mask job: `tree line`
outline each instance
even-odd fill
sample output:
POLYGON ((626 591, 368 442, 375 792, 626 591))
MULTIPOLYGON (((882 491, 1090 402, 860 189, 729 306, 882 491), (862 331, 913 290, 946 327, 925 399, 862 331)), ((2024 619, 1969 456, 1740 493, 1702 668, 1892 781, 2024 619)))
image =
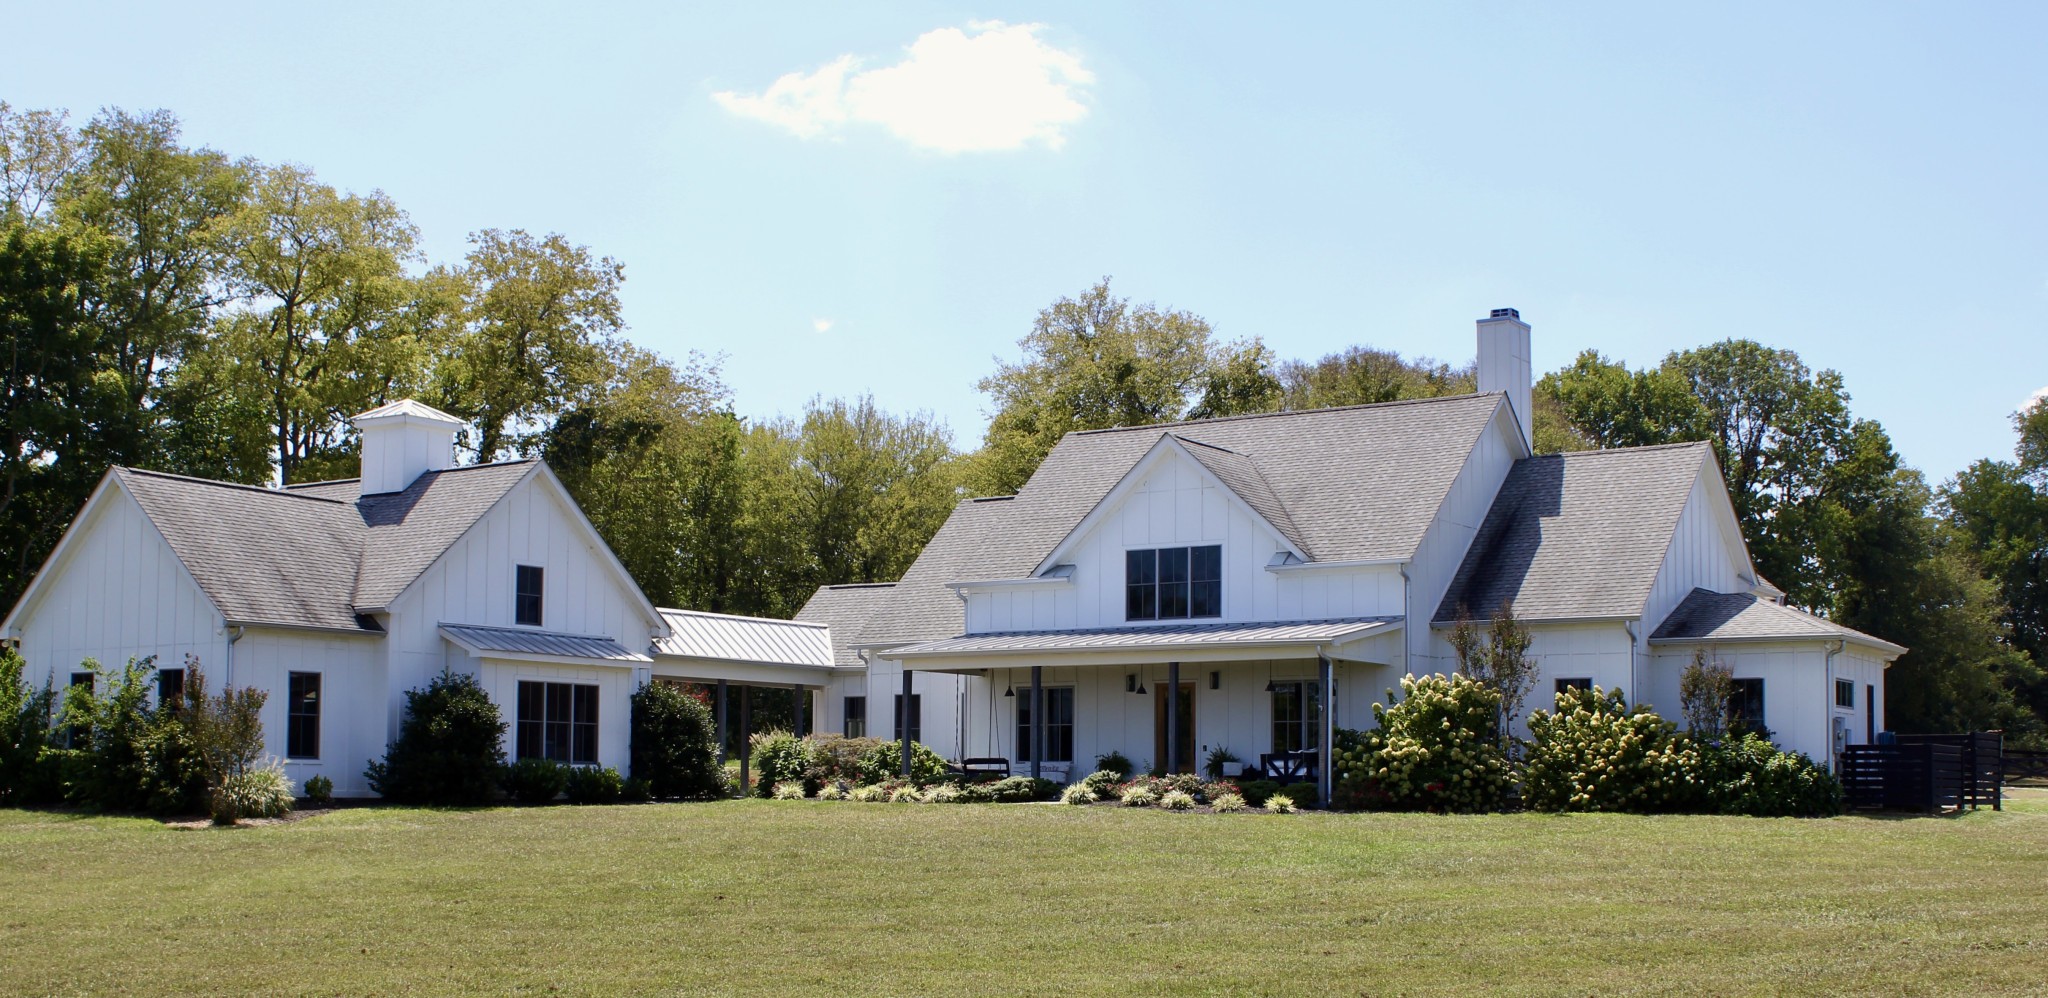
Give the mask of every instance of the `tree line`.
MULTIPOLYGON (((714 356, 665 357, 632 343, 620 312, 624 265, 560 235, 491 228, 472 233, 461 260, 427 260, 409 216, 385 194, 340 192, 303 166, 267 164, 184 143, 174 114, 107 109, 77 127, 63 111, 16 111, 0 103, 0 322, 8 349, 0 404, 0 603, 12 604, 106 468, 118 464, 246 483, 292 483, 354 476, 358 449, 348 416, 399 397, 417 397, 466 420, 459 446, 470 461, 544 456, 651 598, 664 605, 770 616, 793 615, 817 585, 897 579, 962 496, 1014 493, 1065 432, 1472 392, 1474 368, 1357 345, 1313 360, 1280 359, 1255 336, 1226 341, 1199 314, 1120 298, 1107 278, 1040 311, 1008 359, 981 381, 991 420, 978 448, 957 449, 948 427, 927 413, 889 414, 867 397, 815 397, 797 417, 742 419, 714 356)), ((1539 452, 1705 440, 1713 443, 1758 568, 1798 606, 1912 647, 1888 678, 1890 716, 1903 731, 2003 727, 2022 740, 2043 740, 2048 688, 2039 665, 2048 648, 2048 405, 2016 415, 2013 459, 1985 459, 1938 486, 1902 462, 1880 424, 1853 416, 1842 376, 1751 340, 1728 339, 1635 370, 1589 350, 1535 386, 1533 430, 1539 452)))

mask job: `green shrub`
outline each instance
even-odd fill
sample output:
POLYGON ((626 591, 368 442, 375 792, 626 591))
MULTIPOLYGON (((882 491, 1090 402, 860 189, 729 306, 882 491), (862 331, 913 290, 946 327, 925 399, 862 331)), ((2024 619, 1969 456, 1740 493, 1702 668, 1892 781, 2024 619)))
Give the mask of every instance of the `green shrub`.
POLYGON ((1270 797, 1281 792, 1281 786, 1278 782, 1270 780, 1256 780, 1240 784, 1238 792, 1250 807, 1262 807, 1270 797))
POLYGON ((1237 794, 1223 794, 1211 802, 1212 809, 1217 813, 1232 813, 1245 811, 1249 806, 1245 797, 1237 794))
POLYGON ((700 800, 730 796, 731 790, 724 769, 718 764, 715 720, 706 701, 671 683, 649 683, 633 694, 631 704, 631 742, 629 770, 634 780, 643 784, 650 798, 700 800))
POLYGON ((566 781, 565 792, 570 803, 591 805, 618 803, 626 794, 626 779, 616 770, 609 767, 571 767, 566 781))
POLYGON ((1360 734, 1358 747, 1339 752, 1334 773, 1345 788, 1345 799, 1370 806, 1472 812, 1498 808, 1509 788, 1511 773, 1496 736, 1500 694, 1490 687, 1460 675, 1403 676, 1399 701, 1372 706, 1378 727, 1360 734))
POLYGON ((1181 811, 1192 810, 1196 805, 1195 796, 1184 791, 1174 790, 1161 795, 1158 802, 1160 807, 1168 810, 1181 811))
POLYGON ((314 775, 303 782, 303 793, 308 800, 315 804, 325 804, 330 802, 332 798, 333 786, 332 780, 323 775, 314 775))
POLYGON ((750 744, 753 774, 756 780, 755 791, 761 797, 770 797, 776 784, 792 780, 805 787, 805 797, 820 783, 809 776, 818 766, 817 750, 813 743, 786 731, 770 731, 754 735, 750 744))
MULTIPOLYGON (((879 741, 861 754, 858 764, 860 779, 872 783, 900 780, 902 759, 898 740, 879 741)), ((943 759, 933 750, 919 742, 911 742, 912 752, 910 781, 921 784, 934 782, 946 776, 946 767, 943 759)))
POLYGON ((1320 801, 1320 790, 1316 783, 1298 782, 1284 786, 1279 793, 1285 796, 1298 808, 1306 808, 1315 807, 1320 801))
POLYGON ((1801 753, 1783 752, 1762 736, 1745 734, 1700 751, 1708 807, 1721 813, 1765 817, 1824 817, 1842 812, 1842 788, 1833 773, 1801 753))
POLYGON ((1013 776, 988 785, 988 791, 996 803, 1015 803, 1056 800, 1060 792, 1059 785, 1049 780, 1024 776, 1013 776))
POLYGON ((1268 798, 1262 808, 1271 813, 1283 814, 1292 813, 1297 809, 1294 800, 1285 794, 1277 794, 1268 798))
POLYGON ((817 787, 828 781, 860 781, 863 775, 861 759, 881 743, 881 739, 864 737, 850 738, 837 734, 826 733, 808 736, 807 740, 812 744, 811 767, 804 775, 807 785, 817 787))
POLYGON ((1096 802, 1100 799, 1096 791, 1084 782, 1071 784, 1062 791, 1060 798, 1060 803, 1072 805, 1082 805, 1096 802))
POLYGON ((492 796, 505 761, 501 745, 506 727, 495 704, 474 677, 445 671, 421 688, 405 692, 406 706, 398 738, 389 747, 385 759, 371 763, 366 772, 370 787, 386 799, 413 804, 458 805, 488 801, 492 796))
POLYGON ((47 681, 41 689, 33 689, 25 679, 26 664, 11 647, 0 646, 0 806, 18 807, 56 803, 62 796, 61 780, 53 778, 54 768, 43 764, 44 751, 56 748, 56 733, 51 724, 57 696, 47 681))
POLYGON ((1099 799, 1108 799, 1115 796, 1114 788, 1125 781, 1126 777, 1112 770, 1103 769, 1090 774, 1082 779, 1078 785, 1085 786, 1099 799))
POLYGON ((1532 738, 1525 757, 1522 795, 1525 805, 1541 811, 1623 811, 1643 813, 1682 810, 1694 806, 1701 796, 1700 757, 1690 740, 1678 735, 1676 726, 1644 707, 1629 708, 1619 690, 1602 691, 1598 687, 1555 694, 1555 711, 1536 710, 1528 720, 1532 738))
POLYGON ((994 784, 984 783, 970 783, 957 786, 957 790, 952 799, 954 803, 993 803, 996 799, 993 788, 994 784))
POLYGON ((567 789, 570 778, 570 767, 557 761, 541 758, 525 758, 506 767, 501 783, 504 790, 515 801, 528 804, 542 804, 554 802, 567 789))
POLYGON ((211 816, 216 825, 230 825, 243 818, 278 818, 290 812, 294 803, 290 781, 280 767, 272 765, 229 774, 210 794, 211 816))
POLYGON ((1095 761, 1097 771, 1107 771, 1117 774, 1117 782, 1123 782, 1128 780, 1136 769, 1130 759, 1117 750, 1098 755, 1095 761))
POLYGON ((785 780, 774 784, 770 795, 773 799, 782 800, 802 800, 807 798, 808 793, 802 780, 785 780))
POLYGON ((86 660, 80 668, 98 675, 94 686, 70 686, 65 691, 62 704, 63 726, 85 733, 89 763, 67 787, 67 797, 74 803, 112 811, 146 811, 156 797, 157 771, 149 754, 153 718, 149 700, 155 671, 153 657, 130 660, 119 673, 109 674, 96 661, 86 660))

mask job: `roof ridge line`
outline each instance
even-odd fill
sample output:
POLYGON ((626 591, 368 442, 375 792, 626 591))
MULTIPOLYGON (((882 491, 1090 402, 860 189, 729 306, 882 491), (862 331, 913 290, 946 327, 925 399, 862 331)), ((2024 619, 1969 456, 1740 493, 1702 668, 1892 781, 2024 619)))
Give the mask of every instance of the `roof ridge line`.
POLYGON ((1506 393, 1497 391, 1487 391, 1418 398, 1389 400, 1382 402, 1258 413, 1250 413, 1129 426, 1069 431, 1068 436, 1094 435, 1150 429, 1171 431, 1172 427, 1209 424, 1290 416, 1300 416, 1456 401, 1466 401, 1487 396, 1502 397, 1506 393))
POLYGON ((673 613, 690 616, 791 625, 818 628, 824 628, 830 625, 789 618, 778 618, 733 614, 680 608, 657 607, 657 612, 663 614, 673 613))
POLYGON ((1606 455, 1652 451, 1687 449, 1702 447, 1711 447, 1711 441, 1699 440, 1695 441, 1679 441, 1659 444, 1606 448, 1592 448, 1535 455, 1533 457, 1557 457, 1606 455))
POLYGON ((211 479, 169 472, 123 466, 114 466, 122 473, 252 492, 265 495, 291 498, 337 505, 349 505, 342 500, 326 497, 293 492, 289 487, 277 488, 211 479))

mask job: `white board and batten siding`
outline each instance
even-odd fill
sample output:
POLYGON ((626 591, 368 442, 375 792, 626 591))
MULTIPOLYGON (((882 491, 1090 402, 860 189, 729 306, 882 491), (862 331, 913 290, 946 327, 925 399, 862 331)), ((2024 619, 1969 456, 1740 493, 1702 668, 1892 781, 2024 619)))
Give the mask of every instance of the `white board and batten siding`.
MULTIPOLYGON (((444 668, 474 674, 489 687, 508 725, 508 755, 516 717, 517 670, 509 663, 482 664, 441 636, 438 625, 449 623, 516 628, 516 567, 524 564, 543 568, 542 631, 609 637, 632 650, 646 649, 659 623, 649 617, 633 591, 591 539, 559 490, 536 474, 514 488, 393 602, 386 619, 391 672, 387 708, 390 733, 394 738, 406 691, 423 685, 444 668)), ((601 739, 623 740, 633 682, 633 667, 564 667, 556 681, 599 684, 601 739)), ((624 767, 624 752, 614 753, 608 741, 600 749, 605 765, 624 767)), ((550 679, 536 672, 528 679, 550 679)))
POLYGON ((1753 584, 1744 577, 1752 572, 1737 522, 1718 473, 1708 474, 1714 467, 1703 459, 1701 473, 1697 473, 1644 607, 1644 640, 1697 587, 1720 593, 1748 592, 1753 584))
MULTIPOLYGON (((1409 569, 1410 626, 1405 641, 1412 674, 1453 671, 1456 663, 1444 634, 1433 634, 1429 625, 1485 519, 1500 488, 1522 454, 1521 433, 1507 404, 1497 408, 1486 432, 1481 434, 1417 547, 1409 569)), ((1489 614, 1492 608, 1470 608, 1475 616, 1489 614)))
MULTIPOLYGON (((1805 638, 1797 641, 1725 643, 1712 647, 1711 660, 1729 668, 1736 679, 1752 678, 1764 680, 1764 723, 1779 746, 1826 763, 1831 757, 1830 733, 1832 685, 1827 679, 1826 652, 1833 644, 1805 638)), ((1654 657, 1656 695, 1671 706, 1659 712, 1669 719, 1682 721, 1678 685, 1683 672, 1693 659, 1693 646, 1660 646, 1654 657)))
POLYGON ((155 655, 157 668, 181 668, 186 654, 196 655, 217 685, 225 663, 226 634, 220 614, 192 579, 154 524, 125 490, 116 484, 107 487, 81 524, 74 527, 58 560, 46 568, 47 580, 17 623, 31 682, 39 686, 47 676, 60 691, 86 658, 118 671, 129 659, 155 655))
MULTIPOLYGON (((381 716, 387 690, 382 639, 373 633, 354 635, 279 628, 249 627, 234 644, 234 685, 252 687, 269 693, 260 715, 268 754, 279 760, 296 786, 318 774, 331 780, 338 795, 368 795, 369 788, 363 774, 368 763, 386 754, 386 733, 382 725, 359 722, 381 716), (315 756, 305 759, 288 757, 288 701, 290 673, 310 673, 319 675, 320 730, 315 756)), ((209 681, 210 688, 219 689, 217 670, 209 681)))

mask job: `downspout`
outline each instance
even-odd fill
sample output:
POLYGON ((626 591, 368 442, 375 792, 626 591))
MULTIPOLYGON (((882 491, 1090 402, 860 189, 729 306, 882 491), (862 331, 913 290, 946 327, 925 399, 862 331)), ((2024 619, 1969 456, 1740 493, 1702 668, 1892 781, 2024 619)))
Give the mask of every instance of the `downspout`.
POLYGON ((246 627, 240 626, 235 626, 227 629, 228 639, 225 651, 223 690, 231 688, 234 677, 234 645, 246 634, 246 627))
POLYGON ((1846 648, 1846 639, 1838 639, 1832 649, 1826 649, 1824 657, 1824 678, 1821 702, 1823 706, 1824 720, 1822 731, 1827 743, 1827 752, 1833 768, 1839 773, 1840 761, 1835 748, 1833 733, 1834 707, 1833 703, 1834 689, 1833 659, 1846 648))
MULTIPOLYGON (((1414 675, 1412 665, 1412 643, 1415 630, 1411 616, 1411 600, 1412 580, 1409 573, 1409 562, 1402 562, 1397 566, 1403 581, 1403 612, 1402 616, 1404 653, 1402 667, 1404 674, 1414 675)), ((1427 634, 1427 626, 1423 630, 1427 634)))
POLYGON ((1639 639, 1635 620, 1623 620, 1622 625, 1629 639, 1630 665, 1628 700, 1632 703, 1640 703, 1641 699, 1637 686, 1637 650, 1639 639))

